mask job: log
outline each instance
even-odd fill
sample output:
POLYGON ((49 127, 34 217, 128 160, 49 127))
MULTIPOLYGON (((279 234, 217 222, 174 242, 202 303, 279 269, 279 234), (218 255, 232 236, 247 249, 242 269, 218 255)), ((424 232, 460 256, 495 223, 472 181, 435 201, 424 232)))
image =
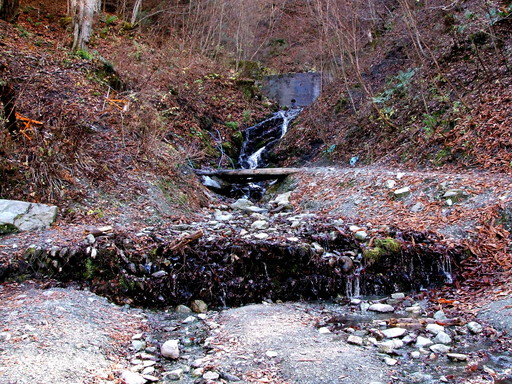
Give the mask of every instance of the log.
POLYGON ((256 169, 244 169, 228 170, 224 169, 210 170, 195 170, 196 174, 202 176, 215 176, 228 181, 245 180, 267 180, 284 178, 301 170, 298 168, 258 168, 256 169))

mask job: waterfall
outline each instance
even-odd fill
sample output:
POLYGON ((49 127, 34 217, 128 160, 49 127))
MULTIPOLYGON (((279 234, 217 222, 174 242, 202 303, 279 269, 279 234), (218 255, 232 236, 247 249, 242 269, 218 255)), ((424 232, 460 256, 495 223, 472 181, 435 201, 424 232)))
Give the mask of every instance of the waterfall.
POLYGON ((293 108, 286 110, 282 110, 275 113, 269 118, 247 129, 245 133, 245 139, 239 159, 240 168, 249 169, 260 168, 265 166, 265 161, 264 156, 286 133, 290 124, 298 115, 302 110, 302 108, 293 108))

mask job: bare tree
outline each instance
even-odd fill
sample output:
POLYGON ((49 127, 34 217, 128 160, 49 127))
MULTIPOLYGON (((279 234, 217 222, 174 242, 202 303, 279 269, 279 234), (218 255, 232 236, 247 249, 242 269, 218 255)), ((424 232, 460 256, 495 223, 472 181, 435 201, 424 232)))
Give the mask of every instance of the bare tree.
POLYGON ((74 32, 73 33, 73 42, 72 51, 87 50, 87 45, 91 36, 94 17, 95 13, 99 10, 100 4, 100 0, 69 0, 70 10, 73 17, 74 32))
POLYGON ((19 5, 19 0, 0 0, 0 19, 7 20, 5 21, 10 21, 16 16, 19 5))
POLYGON ((130 22, 133 26, 136 23, 139 12, 142 4, 142 0, 136 0, 133 8, 132 15, 130 22))

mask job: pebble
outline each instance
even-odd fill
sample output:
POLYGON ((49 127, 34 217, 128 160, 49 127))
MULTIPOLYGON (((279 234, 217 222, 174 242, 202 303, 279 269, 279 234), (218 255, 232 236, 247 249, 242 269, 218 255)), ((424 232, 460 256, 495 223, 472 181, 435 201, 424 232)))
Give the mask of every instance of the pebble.
POLYGON ((197 319, 197 318, 193 316, 189 316, 181 322, 184 324, 187 324, 192 323, 198 320, 197 319))
POLYGON ((184 305, 178 305, 175 310, 178 313, 191 313, 192 311, 188 306, 184 305))
POLYGON ((444 331, 440 331, 433 340, 433 342, 438 343, 444 344, 448 344, 452 342, 452 340, 450 336, 446 333, 444 331))
POLYGON ((433 343, 430 339, 422 336, 418 336, 416 342, 415 346, 418 348, 425 347, 432 345, 433 343))
POLYGON ((385 359, 384 357, 384 362, 389 366, 393 366, 397 364, 398 360, 388 357, 386 357, 385 359))
POLYGON ((418 351, 412 351, 410 354, 411 358, 414 359, 419 359, 421 357, 421 353, 418 351))
POLYGON ((238 377, 227 372, 220 372, 220 377, 225 380, 232 382, 235 382, 240 381, 242 380, 238 377))
POLYGON ((394 180, 387 180, 384 182, 384 186, 389 189, 393 189, 395 187, 396 183, 396 181, 394 180))
POLYGON ((177 340, 167 340, 161 347, 161 352, 162 356, 163 356, 170 359, 178 359, 180 355, 179 347, 178 343, 180 342, 177 340))
POLYGON ((384 304, 378 303, 377 304, 373 304, 369 306, 368 310, 371 311, 382 313, 385 313, 394 312, 394 307, 388 304, 384 304))
POLYGON ((137 373, 125 370, 121 374, 121 379, 127 384, 144 384, 148 381, 145 378, 138 374, 137 373))
POLYGON ((430 350, 435 353, 442 354, 449 352, 451 348, 450 347, 445 345, 446 344, 434 344, 429 347, 430 350))
POLYGON ((466 326, 470 332, 474 334, 478 334, 482 332, 483 330, 483 329, 482 325, 476 322, 469 322, 466 326))
POLYGON ((205 313, 208 311, 208 307, 206 303, 204 301, 200 300, 193 300, 191 304, 191 310, 196 313, 205 313))
POLYGON ((445 314, 443 310, 438 310, 440 311, 435 312, 433 316, 434 319, 437 320, 447 320, 447 316, 445 314))
POLYGON ((202 377, 202 376, 204 372, 204 368, 196 368, 192 370, 191 375, 194 377, 202 377))
POLYGON ((468 360, 468 356, 463 354, 455 353, 448 353, 447 356, 450 360, 457 361, 466 361, 468 360))
POLYGON ((256 230, 264 230, 268 228, 269 228, 269 224, 267 221, 261 220, 256 220, 258 221, 254 221, 251 225, 251 229, 256 230))
POLYGON ((328 334, 332 332, 326 327, 322 327, 318 329, 318 332, 321 334, 328 334))
POLYGON ((165 372, 164 375, 170 380, 180 380, 182 377, 184 372, 183 369, 177 369, 167 372, 165 372))
POLYGON ((387 353, 389 354, 394 353, 395 350, 400 348, 403 346, 403 342, 400 340, 394 339, 392 340, 388 340, 377 344, 379 352, 383 353, 387 353))
POLYGON ((270 350, 266 352, 265 355, 270 358, 273 358, 278 356, 278 353, 275 351, 270 350))
POLYGON ((145 349, 146 345, 145 341, 141 340, 132 340, 132 346, 135 351, 138 352, 145 349))
POLYGON ((220 375, 216 372, 212 371, 208 371, 203 374, 202 378, 206 380, 215 380, 219 379, 220 375))
POLYGON ((391 294, 391 298, 393 299, 400 300, 405 298, 405 294, 401 292, 399 292, 391 294))
POLYGON ((350 335, 347 340, 347 343, 355 345, 361 346, 363 345, 363 341, 362 337, 353 335, 350 335))
POLYGON ((409 195, 410 191, 411 191, 410 187, 405 187, 394 191, 394 193, 395 197, 399 198, 404 197, 408 195, 409 195))
POLYGON ((395 338, 403 336, 408 331, 406 330, 407 329, 395 327, 397 328, 392 328, 386 329, 381 331, 383 335, 387 338, 395 338))
POLYGON ((154 273, 153 272, 152 277, 157 278, 163 277, 167 275, 168 273, 165 271, 158 271, 154 273))
POLYGON ((269 236, 268 234, 264 233, 257 233, 259 234, 255 234, 254 236, 256 239, 263 240, 267 239, 269 236))
POLYGON ((359 240, 360 241, 364 241, 366 240, 368 236, 367 232, 360 230, 361 231, 357 231, 354 235, 355 239, 359 240))
POLYGON ((434 335, 436 335, 441 332, 444 332, 445 328, 443 326, 436 324, 429 324, 426 326, 426 330, 434 335))

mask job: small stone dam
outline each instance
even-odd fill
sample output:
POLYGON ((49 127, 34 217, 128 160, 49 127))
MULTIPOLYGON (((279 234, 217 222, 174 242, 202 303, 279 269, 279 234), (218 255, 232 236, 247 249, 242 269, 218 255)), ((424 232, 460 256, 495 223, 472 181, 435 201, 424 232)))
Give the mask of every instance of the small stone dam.
POLYGON ((136 236, 120 233, 90 235, 82 242, 64 247, 32 247, 20 253, 6 265, 0 265, 0 281, 23 279, 31 277, 56 280, 62 282, 78 282, 95 292, 120 303, 149 307, 163 307, 186 303, 194 299, 201 299, 214 306, 235 306, 267 300, 309 300, 373 294, 387 294, 398 291, 409 292, 450 282, 446 277, 453 259, 457 265, 466 252, 462 249, 443 246, 434 235, 414 232, 393 232, 374 238, 371 244, 357 240, 349 229, 311 219, 304 227, 299 238, 258 239, 241 237, 228 228, 190 226, 185 227, 172 226, 165 230, 149 230, 136 236))

